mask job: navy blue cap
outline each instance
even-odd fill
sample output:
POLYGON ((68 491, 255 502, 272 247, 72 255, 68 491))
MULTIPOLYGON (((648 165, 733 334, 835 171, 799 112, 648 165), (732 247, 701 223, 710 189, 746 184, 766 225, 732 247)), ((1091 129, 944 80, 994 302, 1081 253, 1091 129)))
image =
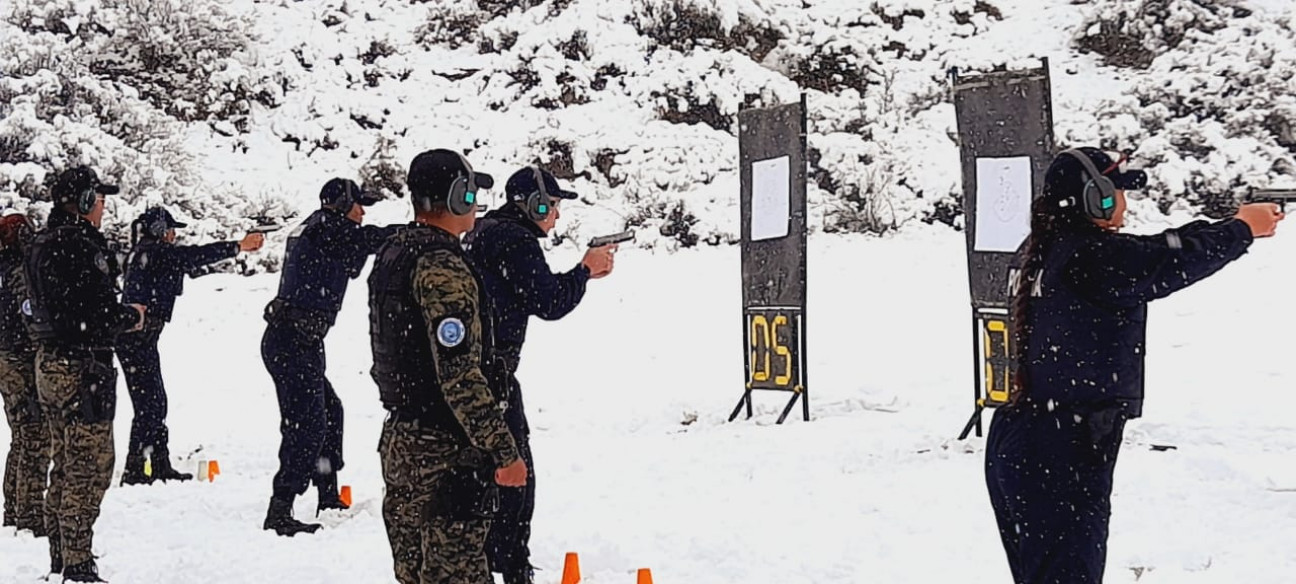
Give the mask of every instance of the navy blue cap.
POLYGON ((188 226, 187 224, 176 220, 169 211, 162 207, 150 207, 143 212, 137 220, 141 224, 146 225, 150 225, 154 223, 165 223, 167 228, 183 228, 188 226))
POLYGON ((352 180, 341 178, 333 178, 324 185, 320 192, 320 198, 321 204, 346 210, 350 209, 352 204, 357 203, 363 206, 370 206, 381 200, 381 197, 372 194, 365 191, 352 180))
POLYGON ((445 200, 446 196, 455 180, 462 176, 471 177, 470 189, 491 189, 494 185, 493 175, 474 169, 468 161, 460 153, 446 149, 435 149, 420 153, 412 160, 407 176, 407 185, 413 198, 440 202, 445 200))
MULTIPOLYGON (((1069 154, 1059 154, 1052 162, 1045 176, 1045 195, 1064 198, 1079 196, 1088 180, 1086 170, 1082 162, 1069 154)), ((1117 154, 1115 158, 1110 154, 1095 147, 1079 147, 1075 149, 1084 153, 1098 171, 1111 180, 1117 190, 1140 190, 1147 186, 1147 174, 1142 170, 1124 168, 1124 156, 1117 154)))
MULTIPOLYGON (((515 172, 507 181, 505 190, 508 197, 511 202, 525 201, 529 196, 539 190, 532 166, 526 166, 515 172)), ((543 181, 545 190, 551 199, 578 199, 578 193, 561 189, 555 177, 548 171, 541 169, 540 173, 543 181)))

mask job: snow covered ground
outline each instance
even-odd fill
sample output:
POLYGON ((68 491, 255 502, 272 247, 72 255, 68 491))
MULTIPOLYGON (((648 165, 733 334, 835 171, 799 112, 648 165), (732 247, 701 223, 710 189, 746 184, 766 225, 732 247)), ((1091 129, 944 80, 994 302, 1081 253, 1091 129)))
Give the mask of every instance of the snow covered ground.
MULTIPOLYGON (((566 551, 579 552, 585 582, 633 582, 635 569, 647 566, 661 583, 1004 583, 1009 578, 982 480, 983 439, 954 440, 971 410, 967 287, 962 235, 931 227, 887 238, 819 237, 811 239, 808 319, 812 421, 773 425, 783 394, 758 394, 754 421, 724 421, 742 392, 738 249, 715 248, 666 254, 626 250, 613 276, 592 283, 586 302, 562 322, 534 324, 520 374, 533 424, 540 487, 533 547, 541 583, 558 583, 566 551)), ((1287 228, 1224 272, 1151 308, 1146 418, 1130 424, 1117 474, 1107 581, 1161 583, 1285 583, 1296 577, 1296 494, 1272 489, 1296 489, 1296 399, 1287 331, 1296 326, 1287 296, 1296 266, 1296 235, 1287 228), (1178 449, 1154 453, 1150 444, 1174 444, 1178 449)), ((278 417, 272 385, 259 360, 260 312, 278 283, 276 277, 212 275, 192 282, 161 347, 171 400, 172 447, 183 469, 199 457, 219 459, 223 474, 214 482, 109 489, 94 542, 105 578, 114 583, 289 582, 392 582, 390 557, 379 511, 382 487, 376 446, 382 413, 370 378, 364 282, 354 284, 339 323, 329 338, 329 374, 346 406, 345 484, 353 485, 357 505, 345 515, 321 518, 328 528, 312 536, 283 539, 260 529, 276 463, 278 417)), ((35 582, 47 568, 45 542, 5 530, 0 538, 0 582, 35 582)), ((117 452, 124 452, 131 410, 122 387, 117 430, 117 452)), ((297 516, 313 515, 314 492, 298 500, 297 516)), ((550 257, 555 266, 572 264, 578 256, 559 252, 550 257)))

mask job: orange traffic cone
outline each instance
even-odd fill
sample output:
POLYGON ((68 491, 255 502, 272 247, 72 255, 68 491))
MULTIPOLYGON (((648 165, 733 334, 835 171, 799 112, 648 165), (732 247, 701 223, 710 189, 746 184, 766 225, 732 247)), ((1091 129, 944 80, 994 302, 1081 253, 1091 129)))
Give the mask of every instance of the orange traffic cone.
POLYGON ((653 584, 651 573, 649 569, 645 568, 638 569, 637 584, 653 584))
POLYGON ((561 584, 577 584, 581 579, 578 557, 575 552, 568 552, 566 555, 561 584))
POLYGON ((339 498, 343 504, 349 507, 352 505, 352 494, 351 487, 347 485, 342 486, 339 494, 339 498))
POLYGON ((215 477, 221 473, 219 464, 217 460, 211 460, 208 464, 207 476, 209 481, 214 481, 215 477))

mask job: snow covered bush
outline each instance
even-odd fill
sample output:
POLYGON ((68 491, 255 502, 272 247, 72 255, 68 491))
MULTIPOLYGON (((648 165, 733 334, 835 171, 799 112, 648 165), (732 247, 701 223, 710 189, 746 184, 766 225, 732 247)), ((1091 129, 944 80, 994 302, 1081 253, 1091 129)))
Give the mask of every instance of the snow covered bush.
POLYGON ((1252 13, 1231 0, 1101 0, 1095 3, 1074 41, 1080 52, 1092 52, 1102 56, 1107 64, 1122 67, 1147 68, 1156 57, 1178 47, 1187 39, 1200 39, 1226 27, 1230 18, 1248 16, 1252 13))
POLYGON ((201 240, 233 236, 250 225, 256 202, 229 185, 207 185, 198 169, 197 154, 186 147, 184 122, 196 119, 241 124, 246 121, 246 75, 228 50, 236 38, 250 43, 248 22, 223 30, 213 4, 204 0, 185 3, 140 0, 87 2, 15 0, 0 10, 0 85, 0 204, 29 212, 40 221, 48 214, 48 190, 59 171, 83 163, 96 169, 105 180, 121 185, 123 194, 111 198, 104 227, 111 241, 123 247, 130 234, 127 225, 149 205, 163 204, 194 226, 181 236, 185 239, 201 240), (227 36, 207 43, 202 35, 227 36))
POLYGON ((1177 199, 1201 206, 1208 214, 1227 214, 1249 187, 1296 186, 1296 51, 1296 31, 1290 16, 1278 20, 1249 14, 1227 19, 1227 25, 1209 34, 1188 34, 1150 62, 1127 95, 1104 102, 1097 114, 1104 136, 1110 136, 1110 147, 1136 150, 1136 160, 1149 167, 1153 179, 1147 193, 1167 209, 1177 199))

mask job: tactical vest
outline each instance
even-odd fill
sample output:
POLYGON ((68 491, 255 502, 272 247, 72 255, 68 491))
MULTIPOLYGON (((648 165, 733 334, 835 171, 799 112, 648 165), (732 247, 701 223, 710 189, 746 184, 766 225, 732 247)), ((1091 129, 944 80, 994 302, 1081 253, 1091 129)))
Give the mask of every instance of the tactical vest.
MULTIPOLYGON (((88 323, 85 315, 75 314, 71 311, 86 308, 82 300, 68 299, 67 313, 55 315, 48 304, 53 295, 45 278, 41 278, 42 270, 63 270, 71 258, 52 256, 48 246, 66 241, 81 238, 82 227, 76 224, 54 225, 52 217, 50 227, 36 235, 24 260, 24 276, 26 280, 28 294, 26 315, 30 338, 35 341, 110 346, 117 331, 104 329, 96 323, 88 323)), ((120 266, 114 254, 109 249, 101 249, 103 265, 98 266, 112 288, 117 289, 116 282, 120 275, 120 266)))
POLYGON ((476 284, 482 335, 481 369, 497 400, 504 402, 498 367, 493 357, 491 326, 488 301, 481 281, 457 242, 445 233, 421 225, 406 230, 383 245, 378 253, 368 281, 370 292, 370 332, 373 355, 372 375, 377 385, 384 408, 400 415, 415 418, 423 425, 442 430, 467 441, 467 436, 445 400, 433 361, 432 349, 422 312, 413 295, 413 273, 419 258, 439 250, 449 251, 462 258, 476 284))

